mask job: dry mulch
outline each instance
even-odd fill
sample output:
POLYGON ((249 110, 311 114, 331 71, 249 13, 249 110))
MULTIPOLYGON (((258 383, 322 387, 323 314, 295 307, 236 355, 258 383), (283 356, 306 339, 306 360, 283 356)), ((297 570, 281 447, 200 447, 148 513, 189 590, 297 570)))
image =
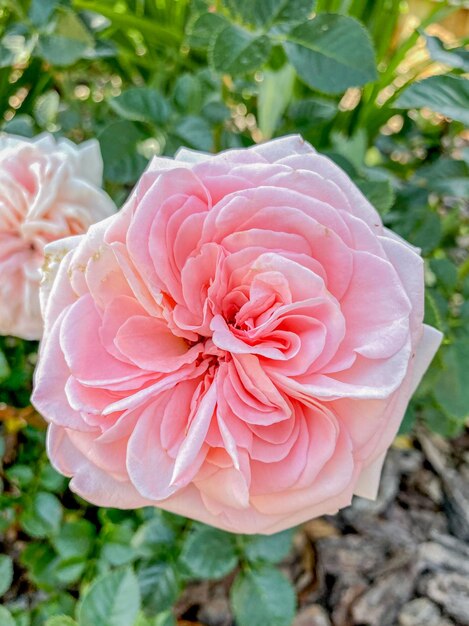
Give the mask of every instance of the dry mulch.
MULTIPOLYGON (((299 610, 293 626, 469 626, 469 433, 450 443, 423 431, 412 441, 401 438, 388 455, 384 470, 378 499, 374 502, 358 498, 338 515, 314 520, 304 525, 296 534, 293 553, 282 565, 282 569, 295 585, 298 596, 299 610)), ((221 582, 190 585, 176 607, 180 625, 233 626, 227 596, 232 577, 221 582)))

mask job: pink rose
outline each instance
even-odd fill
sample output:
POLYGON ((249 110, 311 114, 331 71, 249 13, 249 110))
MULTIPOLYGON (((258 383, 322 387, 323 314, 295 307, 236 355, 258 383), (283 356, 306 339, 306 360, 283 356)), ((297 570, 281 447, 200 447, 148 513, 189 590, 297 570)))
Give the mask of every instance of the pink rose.
POLYGON ((91 227, 87 235, 47 246, 52 262, 45 276, 43 306, 46 327, 33 397, 36 408, 49 420, 48 452, 56 469, 72 478, 71 489, 94 504, 123 508, 153 505, 239 533, 271 533, 348 505, 354 493, 374 498, 384 455, 397 431, 410 396, 440 343, 440 333, 423 325, 423 263, 417 251, 383 227, 380 217, 346 175, 327 158, 318 154, 297 135, 250 148, 212 156, 181 150, 175 160, 155 159, 120 214, 91 227))
POLYGON ((44 260, 44 247, 46 243, 71 235, 85 232, 90 224, 113 213, 116 209, 109 197, 99 188, 102 181, 102 162, 99 147, 96 141, 88 141, 78 146, 65 139, 55 140, 51 134, 43 134, 32 140, 10 135, 0 135, 0 334, 13 335, 27 339, 37 339, 41 338, 43 325, 39 303, 40 268, 44 260))

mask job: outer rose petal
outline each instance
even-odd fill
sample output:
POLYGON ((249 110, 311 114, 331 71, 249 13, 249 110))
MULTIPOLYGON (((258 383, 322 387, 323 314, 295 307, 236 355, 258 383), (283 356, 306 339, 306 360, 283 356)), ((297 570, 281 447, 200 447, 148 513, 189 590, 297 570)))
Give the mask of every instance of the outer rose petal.
POLYGON ((151 505, 152 501, 146 500, 140 495, 129 481, 118 481, 109 474, 90 463, 87 457, 73 445, 65 429, 51 425, 48 430, 47 445, 47 451, 55 468, 64 475, 73 477, 70 486, 78 495, 97 505, 128 509, 151 505))
MULTIPOLYGON (((348 505, 355 493, 374 498, 385 453, 397 431, 412 392, 427 367, 442 337, 438 332, 423 326, 423 272, 419 252, 384 228, 378 215, 345 173, 296 136, 214 156, 181 150, 175 159, 154 159, 120 213, 90 228, 87 235, 50 245, 42 301, 46 327, 32 400, 50 423, 48 450, 55 468, 72 477, 71 488, 95 504, 128 508, 152 504, 231 531, 268 534, 348 505)), ((32 188, 34 176, 24 180, 32 188)))
POLYGON ((406 395, 402 394, 399 403, 394 407, 393 415, 388 418, 385 432, 381 433, 373 454, 374 460, 363 469, 354 491, 356 495, 372 499, 376 498, 379 486, 379 480, 385 457, 385 452, 397 433, 408 403, 438 349, 443 337, 441 332, 424 324, 422 337, 417 348, 414 362, 412 366, 412 373, 409 379, 409 387, 406 395))

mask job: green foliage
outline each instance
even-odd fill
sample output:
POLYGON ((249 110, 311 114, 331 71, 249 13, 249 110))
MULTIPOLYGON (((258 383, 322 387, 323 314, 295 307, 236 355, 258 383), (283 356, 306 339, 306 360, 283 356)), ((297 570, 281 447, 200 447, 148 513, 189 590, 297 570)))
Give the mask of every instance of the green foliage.
POLYGON ((68 616, 62 615, 54 616, 47 620, 45 626, 77 626, 77 622, 72 618, 68 616))
POLYGON ((290 529, 270 536, 256 535, 248 536, 243 538, 243 552, 245 557, 249 562, 254 563, 258 562, 275 563, 279 562, 287 556, 291 548, 294 531, 290 529))
POLYGON ((383 215, 394 205, 395 195, 392 185, 388 179, 382 180, 356 179, 355 181, 362 192, 377 210, 383 215))
POLYGON ((437 37, 425 35, 428 50, 432 59, 442 63, 454 69, 459 69, 468 72, 469 70, 469 51, 463 47, 457 47, 449 48, 445 47, 442 41, 437 37))
POLYGON ((0 337, 0 401, 16 407, 23 407, 28 405, 32 387, 32 376, 36 357, 37 347, 37 342, 27 342, 11 337, 0 337))
POLYGON ((247 73, 255 70, 265 62, 270 52, 271 46, 269 38, 264 35, 256 36, 235 25, 229 24, 219 31, 210 49, 210 63, 216 71, 230 74, 234 76, 247 73))
POLYGON ((104 174, 110 182, 129 183, 136 180, 143 170, 146 164, 146 160, 138 151, 138 143, 145 138, 143 131, 133 123, 125 120, 120 120, 112 123, 105 127, 98 137, 104 161, 104 174))
POLYGON ((437 378, 435 393, 435 398, 449 419, 456 422, 463 423, 469 418, 469 380, 467 371, 467 367, 469 362, 469 335, 467 330, 462 330, 455 335, 453 344, 447 346, 441 353, 442 366, 437 378))
POLYGON ((52 539, 52 544, 59 556, 65 559, 75 557, 79 557, 86 560, 92 551, 94 546, 96 535, 96 531, 94 525, 84 518, 66 522, 61 527, 59 531, 52 539))
POLYGON ((239 626, 264 626, 268 624, 272 626, 288 626, 294 617, 295 607, 295 595, 291 583, 277 570, 268 565, 263 565, 253 569, 248 569, 239 573, 233 585, 231 592, 231 599, 235 617, 239 626))
POLYGON ((13 564, 12 560, 9 556, 5 555, 0 555, 0 597, 9 589, 13 579, 13 564))
POLYGON ((50 537, 58 533, 62 517, 62 508, 60 502, 56 496, 50 493, 40 491, 35 494, 31 500, 26 506, 20 519, 21 526, 25 531, 33 537, 39 538, 50 537))
POLYGON ((174 544, 175 540, 175 530, 163 514, 157 511, 154 517, 143 523, 135 533, 132 538, 131 545, 139 556, 150 558, 156 558, 167 552, 168 548, 174 544))
POLYGON ((197 526, 189 535, 185 541, 182 549, 181 560, 193 577, 197 578, 214 579, 221 578, 230 572, 237 564, 238 558, 236 553, 234 537, 226 533, 207 526, 197 526))
MULTIPOLYGON (((40 33, 36 50, 39 57, 51 64, 58 66, 67 66, 72 65, 84 57, 86 52, 94 46, 94 39, 79 16, 70 9, 66 8, 58 8, 55 12, 55 16, 53 20, 52 25, 48 24, 44 31, 40 33)), ((44 20, 41 19, 41 26, 44 20)))
POLYGON ((289 32, 285 46, 287 55, 300 77, 313 89, 333 94, 342 92, 349 87, 362 85, 376 79, 376 70, 373 50, 369 36, 365 28, 355 19, 345 16, 333 14, 321 14, 316 19, 302 23, 289 32))
POLYGON ((467 125, 469 124, 469 113, 468 109, 469 95, 469 83, 466 79, 448 75, 443 75, 439 76, 433 76, 422 81, 414 83, 408 87, 397 101, 395 106, 405 108, 416 108, 427 107, 450 118, 461 122, 467 125))
POLYGON ((15 621, 9 610, 5 607, 0 605, 0 623, 4 626, 16 626, 15 621))
POLYGON ((146 614, 155 615, 156 613, 170 609, 175 602, 181 590, 182 586, 179 581, 175 563, 156 560, 150 560, 140 564, 137 569, 138 582, 141 591, 143 607, 146 614))
POLYGON ((169 108, 167 102, 157 90, 144 87, 135 87, 122 92, 119 96, 112 98, 109 103, 112 109, 121 117, 128 120, 144 122, 157 125, 165 123, 169 116, 169 108))
MULTIPOLYGON (((467 251, 469 222, 464 203, 469 194, 469 154, 460 133, 468 118, 468 53, 463 42, 448 45, 427 30, 455 9, 446 2, 438 2, 409 36, 398 35, 406 2, 365 0, 358 2, 319 0, 138 0, 9 0, 0 7, 0 128, 29 137, 45 130, 78 142, 97 136, 103 153, 105 186, 118 203, 122 203, 152 155, 172 156, 181 146, 208 151, 248 145, 272 137, 297 132, 345 169, 392 229, 423 250, 427 287, 425 320, 445 332, 445 341, 407 412, 402 432, 410 432, 416 419, 445 436, 457 436, 467 423, 469 402, 469 257, 467 251), (429 57, 412 54, 424 39, 429 57)), ((46 461, 44 434, 28 408, 38 343, 0 336, 0 402, 8 407, 0 423, 0 529, 6 554, 0 558, 0 625, 11 626, 175 626, 173 607, 186 585, 194 580, 234 577, 230 600, 238 626, 291 624, 296 603, 292 586, 274 566, 285 558, 291 546, 292 531, 270 536, 237 537, 154 509, 120 511, 91 507, 67 491, 67 482, 46 461), (24 604, 14 601, 19 593, 27 597, 24 604)))
POLYGON ((276 24, 292 24, 308 19, 314 8, 315 0, 260 0, 256 3, 249 0, 224 0, 223 3, 227 8, 233 17, 238 18, 250 25, 260 27, 270 27, 276 24))
POLYGON ((105 626, 127 626, 134 623, 140 607, 140 595, 138 583, 134 573, 131 569, 121 569, 107 574, 93 582, 84 595, 78 610, 78 619, 80 626, 94 626, 98 624, 105 626))

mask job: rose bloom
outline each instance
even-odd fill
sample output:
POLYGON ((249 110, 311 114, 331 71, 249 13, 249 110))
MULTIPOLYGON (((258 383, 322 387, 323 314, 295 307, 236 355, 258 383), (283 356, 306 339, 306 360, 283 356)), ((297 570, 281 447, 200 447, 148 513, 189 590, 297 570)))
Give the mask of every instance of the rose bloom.
POLYGON ((44 261, 44 244, 63 237, 85 232, 91 223, 108 216, 116 210, 109 197, 99 188, 102 181, 102 162, 98 143, 94 141, 85 142, 78 146, 65 139, 55 140, 51 134, 44 134, 32 139, 9 135, 0 135, 0 334, 17 336, 26 339, 37 339, 41 337, 43 324, 39 303, 40 267, 44 261))
POLYGON ((120 213, 90 228, 88 234, 49 245, 43 292, 45 334, 35 381, 34 404, 49 422, 48 451, 55 468, 71 479, 71 489, 94 504, 122 508, 152 505, 240 533, 271 533, 348 505, 354 493, 375 498, 384 454, 395 436, 410 397, 440 343, 440 333, 422 324, 424 295, 423 264, 418 251, 383 227, 380 217, 343 171, 296 135, 246 149, 232 150, 213 156, 181 150, 175 160, 155 158, 120 213))

